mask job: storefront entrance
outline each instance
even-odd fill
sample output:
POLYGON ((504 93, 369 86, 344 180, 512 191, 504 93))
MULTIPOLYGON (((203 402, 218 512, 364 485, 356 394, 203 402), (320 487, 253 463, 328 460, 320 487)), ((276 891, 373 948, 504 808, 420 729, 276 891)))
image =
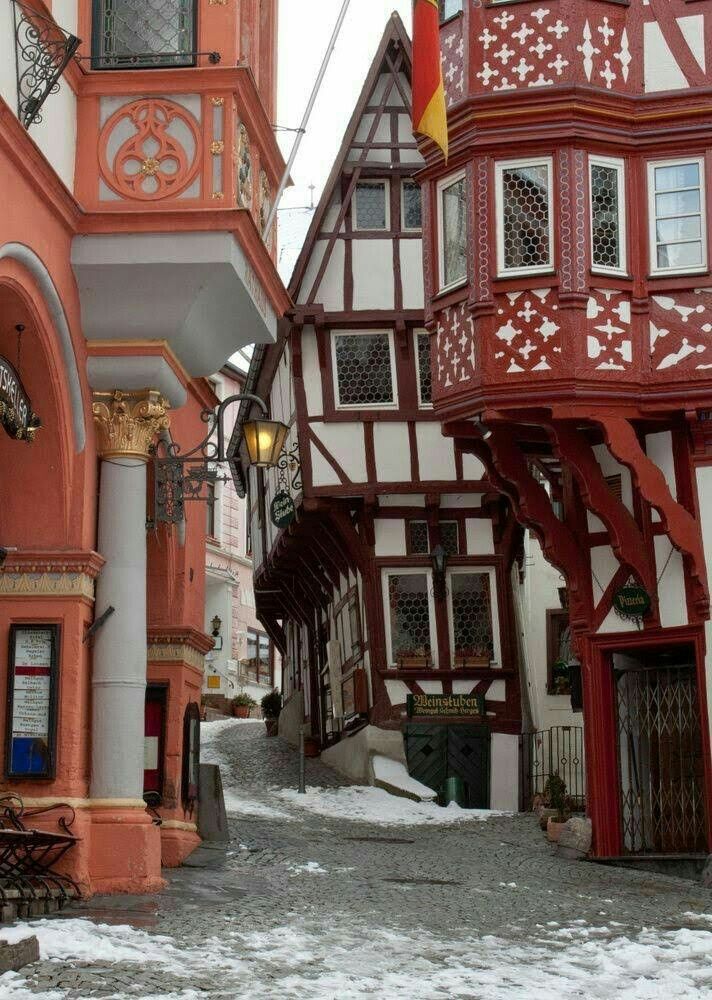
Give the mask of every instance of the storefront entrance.
POLYGON ((470 808, 489 808, 490 732, 486 726, 461 724, 446 725, 440 724, 413 723, 406 726, 404 733, 405 749, 409 773, 424 784, 439 793, 448 777, 460 777, 465 786, 466 806, 470 808))
POLYGON ((679 646, 659 652, 649 650, 632 653, 613 653, 613 662, 616 705, 623 852, 627 854, 694 854, 706 852, 703 762, 696 672, 693 646, 679 646))

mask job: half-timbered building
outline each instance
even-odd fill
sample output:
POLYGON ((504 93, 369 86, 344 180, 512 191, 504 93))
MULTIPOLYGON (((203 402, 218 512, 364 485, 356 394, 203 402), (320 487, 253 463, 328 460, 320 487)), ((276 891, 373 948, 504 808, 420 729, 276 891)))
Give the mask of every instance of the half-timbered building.
POLYGON ((490 482, 509 497, 518 519, 539 537, 544 553, 566 579, 573 647, 581 664, 589 805, 596 856, 704 854, 710 850, 710 735, 707 700, 710 683, 708 563, 712 538, 709 414, 712 406, 712 295, 709 263, 712 114, 710 103, 712 3, 680 0, 554 0, 547 2, 448 3, 440 32, 448 100, 451 156, 447 165, 432 145, 422 145, 426 326, 433 340, 433 402, 446 434, 462 452, 480 458, 490 482))
POLYGON ((368 756, 373 749, 407 760, 411 772, 437 789, 449 773, 466 780, 470 805, 517 807, 518 735, 521 729, 519 662, 510 577, 521 534, 508 502, 493 489, 482 460, 443 434, 431 400, 430 339, 424 327, 421 196, 415 176, 423 167, 410 122, 410 43, 396 13, 390 19, 313 220, 289 289, 295 305, 274 346, 256 349, 246 388, 269 400, 272 417, 291 426, 282 462, 276 470, 250 470, 248 487, 258 615, 283 654, 285 706, 282 731, 305 720, 328 758, 360 779, 368 778, 368 756))

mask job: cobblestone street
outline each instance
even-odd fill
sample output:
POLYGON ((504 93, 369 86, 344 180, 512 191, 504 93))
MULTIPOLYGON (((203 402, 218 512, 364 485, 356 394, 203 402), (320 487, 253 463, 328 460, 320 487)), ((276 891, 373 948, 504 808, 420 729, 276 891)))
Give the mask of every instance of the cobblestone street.
MULTIPOLYGON (((266 740, 263 724, 219 724, 204 756, 222 760, 232 837, 224 867, 205 870, 185 868, 169 873, 169 888, 158 898, 119 897, 92 900, 41 926, 61 932, 70 919, 74 941, 71 961, 42 961, 25 978, 10 977, 6 997, 22 997, 220 997, 545 997, 558 988, 576 997, 706 996, 712 987, 712 892, 680 879, 556 858, 531 816, 502 817, 446 825, 384 826, 331 818, 299 807, 278 792, 297 785, 297 755, 279 739, 266 740), (77 916, 128 928, 103 926, 83 940, 86 923, 77 916)), ((336 788, 346 783, 318 761, 307 761, 307 785, 336 788)))

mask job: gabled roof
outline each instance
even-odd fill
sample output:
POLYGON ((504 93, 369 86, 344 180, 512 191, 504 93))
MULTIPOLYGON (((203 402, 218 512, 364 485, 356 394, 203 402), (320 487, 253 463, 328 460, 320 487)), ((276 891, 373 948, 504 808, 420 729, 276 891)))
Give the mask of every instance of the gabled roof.
MULTIPOLYGON (((394 10, 389 19, 348 125, 338 153, 316 209, 288 286, 291 298, 295 303, 316 240, 342 174, 360 123, 380 76, 384 73, 393 72, 392 52, 396 50, 402 55, 402 64, 398 68, 410 81, 412 66, 412 49, 411 42, 399 14, 394 10)), ((409 95, 401 94, 406 108, 410 103, 409 95)))

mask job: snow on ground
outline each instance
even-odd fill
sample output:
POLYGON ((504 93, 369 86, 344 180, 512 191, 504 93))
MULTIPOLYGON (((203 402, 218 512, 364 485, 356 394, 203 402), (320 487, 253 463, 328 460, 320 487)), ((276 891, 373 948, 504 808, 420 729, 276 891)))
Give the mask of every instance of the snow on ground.
MULTIPOLYGON (((712 989, 712 933, 706 930, 645 930, 629 938, 610 928, 580 926, 552 928, 542 924, 532 928, 526 944, 495 936, 444 938, 417 927, 407 934, 375 927, 344 925, 278 927, 267 932, 230 931, 219 939, 210 937, 198 948, 187 947, 167 937, 128 927, 95 924, 83 919, 42 920, 1 930, 2 936, 13 941, 31 932, 38 935, 42 957, 55 962, 97 963, 103 968, 117 962, 135 966, 154 965, 173 977, 173 992, 141 993, 143 1000, 189 1000, 198 995, 190 986, 191 975, 209 972, 215 977, 217 996, 228 987, 235 998, 279 998, 283 1000, 318 1000, 407 997, 411 1000, 476 997, 480 1000, 551 1000, 551 996, 568 996, 596 1000, 655 1000, 659 998, 705 998, 712 989), (185 981, 185 988, 175 989, 175 980, 185 981)), ((10 973, 0 976, 0 995, 5 1000, 64 1000, 68 993, 60 989, 37 994, 25 989, 23 976, 10 973)), ((137 995, 115 992, 114 1000, 137 995)))
POLYGON ((374 778, 376 785, 380 782, 402 791, 421 800, 430 801, 436 799, 436 793, 430 788, 412 777, 409 773, 404 763, 391 759, 379 754, 374 754, 371 760, 374 778))
POLYGON ((300 808, 326 817, 386 826, 399 826, 447 824, 469 821, 482 821, 494 816, 509 815, 491 810, 463 809, 453 802, 448 807, 441 807, 432 802, 419 802, 392 795, 379 788, 368 786, 349 786, 340 788, 307 787, 306 794, 300 794, 294 789, 282 789, 273 793, 292 808, 300 808))

